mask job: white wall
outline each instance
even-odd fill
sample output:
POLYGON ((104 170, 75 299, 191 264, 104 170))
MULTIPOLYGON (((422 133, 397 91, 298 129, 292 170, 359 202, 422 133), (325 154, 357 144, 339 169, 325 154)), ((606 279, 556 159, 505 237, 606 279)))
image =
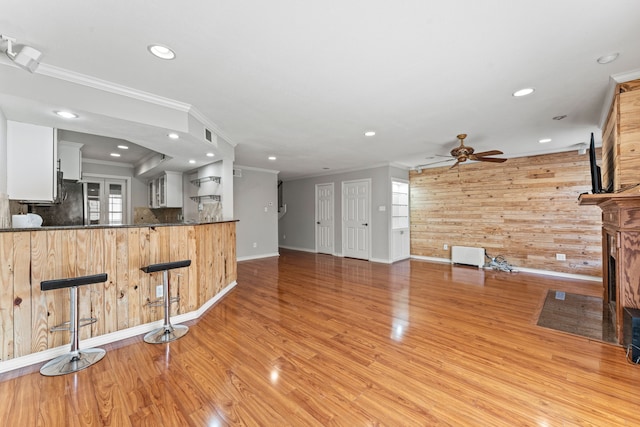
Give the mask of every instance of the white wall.
POLYGON ((6 117, 1 109, 0 111, 0 194, 7 194, 7 126, 6 117))
POLYGON ((390 241, 389 234, 391 207, 391 179, 396 178, 408 180, 408 171, 392 166, 380 167, 330 175, 293 180, 284 182, 283 193, 283 201, 287 206, 287 212, 279 222, 279 246, 315 252, 315 184, 334 183, 334 238, 336 255, 342 255, 342 182, 354 180, 371 179, 371 219, 370 223, 371 231, 371 260, 375 261, 390 262, 390 241), (384 211, 379 210, 379 206, 386 206, 384 211))
POLYGON ((234 210, 235 218, 239 220, 237 224, 237 260, 243 260, 278 255, 278 218, 277 195, 277 172, 260 169, 243 167, 235 165, 236 169, 242 170, 242 177, 233 177, 234 199, 234 210))

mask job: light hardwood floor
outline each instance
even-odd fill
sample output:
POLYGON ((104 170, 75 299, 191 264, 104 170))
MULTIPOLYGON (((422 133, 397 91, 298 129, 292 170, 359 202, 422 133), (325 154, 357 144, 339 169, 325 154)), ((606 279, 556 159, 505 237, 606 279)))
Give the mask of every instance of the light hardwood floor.
POLYGON ((539 327, 535 323, 548 289, 600 296, 600 284, 521 273, 504 273, 411 260, 389 265, 283 250, 280 257, 238 263, 238 286, 190 328, 188 336, 167 345, 146 345, 140 337, 106 347, 108 355, 96 365, 78 373, 60 377, 41 377, 37 365, 0 376, 0 424, 18 426, 139 426, 223 426, 228 425, 301 426, 442 425, 465 426, 633 426, 640 425, 640 367, 627 363, 623 348, 539 327))

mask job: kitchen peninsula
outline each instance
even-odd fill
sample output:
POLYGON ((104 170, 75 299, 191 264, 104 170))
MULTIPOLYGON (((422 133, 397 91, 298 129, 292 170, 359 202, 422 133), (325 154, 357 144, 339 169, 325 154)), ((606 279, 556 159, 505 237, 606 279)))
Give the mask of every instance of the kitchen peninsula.
POLYGON ((182 321, 196 317, 236 285, 236 220, 218 222, 113 226, 79 226, 0 230, 0 372, 6 362, 18 358, 29 359, 31 364, 49 357, 38 357, 38 353, 64 346, 62 353, 68 350, 69 334, 64 332, 50 332, 50 328, 69 320, 69 294, 67 289, 40 292, 40 281, 102 273, 109 275, 106 282, 82 287, 79 291, 80 319, 96 317, 96 322, 80 329, 80 340, 95 339, 104 343, 140 334, 152 329, 157 322, 163 319, 162 307, 155 307, 148 304, 157 299, 156 288, 162 283, 162 272, 146 274, 139 269, 149 264, 190 259, 190 267, 170 271, 172 298, 179 295, 180 301, 172 303, 171 312, 182 321))

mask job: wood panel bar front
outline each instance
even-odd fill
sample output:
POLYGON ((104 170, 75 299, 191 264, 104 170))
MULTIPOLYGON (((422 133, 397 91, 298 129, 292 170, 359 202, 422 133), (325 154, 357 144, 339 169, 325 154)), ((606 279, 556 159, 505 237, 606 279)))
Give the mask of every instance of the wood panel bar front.
POLYGON ((235 221, 224 221, 219 223, 108 227, 69 227, 20 230, 0 230, 0 343, 0 362, 68 344, 70 336, 63 332, 50 333, 52 327, 69 320, 69 293, 66 289, 44 292, 40 291, 40 281, 101 273, 108 273, 107 282, 79 288, 80 318, 97 318, 95 324, 80 329, 81 340, 118 331, 163 319, 163 311, 146 305, 155 298, 155 286, 162 284, 162 273, 144 274, 139 268, 150 264, 191 259, 191 266, 171 272, 172 287, 171 296, 180 296, 180 301, 172 303, 171 311, 173 315, 193 312, 237 280, 235 250, 235 221))

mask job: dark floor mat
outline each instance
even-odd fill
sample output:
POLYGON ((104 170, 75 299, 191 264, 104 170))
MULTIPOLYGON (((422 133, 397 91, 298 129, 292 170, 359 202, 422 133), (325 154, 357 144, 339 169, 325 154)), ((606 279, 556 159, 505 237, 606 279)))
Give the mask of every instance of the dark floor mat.
POLYGON ((538 319, 537 325, 606 342, 617 344, 612 320, 609 310, 603 310, 603 299, 595 297, 549 290, 547 294, 543 308, 538 319))

